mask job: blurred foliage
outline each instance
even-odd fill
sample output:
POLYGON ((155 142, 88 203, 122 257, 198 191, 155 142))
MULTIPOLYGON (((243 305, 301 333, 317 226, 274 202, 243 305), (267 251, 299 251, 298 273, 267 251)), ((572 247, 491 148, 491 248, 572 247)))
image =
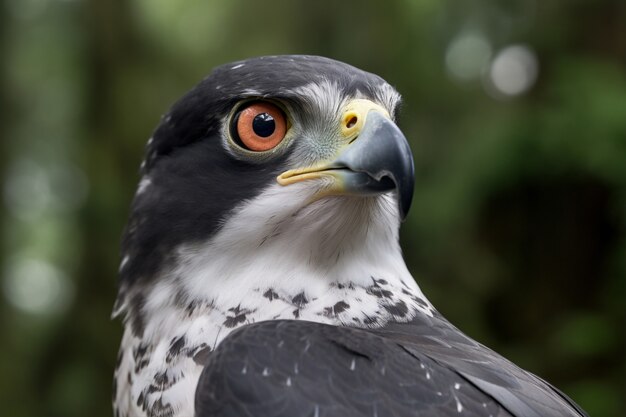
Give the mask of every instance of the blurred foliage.
POLYGON ((110 383, 121 331, 120 323, 108 320, 115 292, 119 239, 135 185, 144 142, 168 106, 217 64, 251 56, 288 53, 322 54, 382 75, 405 96, 400 125, 412 141, 418 177, 413 209, 402 233, 405 256, 421 287, 443 314, 469 334, 566 391, 593 416, 626 416, 626 318, 626 4, 621 0, 475 0, 466 2, 423 0, 365 1, 293 0, 254 2, 242 0, 0 0, 0 135, 2 297, 0 301, 0 396, 5 416, 110 416, 110 383))

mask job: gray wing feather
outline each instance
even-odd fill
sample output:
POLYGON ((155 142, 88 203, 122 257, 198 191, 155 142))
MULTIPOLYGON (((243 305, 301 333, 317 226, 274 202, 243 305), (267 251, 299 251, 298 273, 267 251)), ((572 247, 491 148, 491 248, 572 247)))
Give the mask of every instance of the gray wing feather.
POLYGON ((259 417, 390 416, 487 417, 582 416, 556 391, 539 379, 517 367, 481 345, 466 337, 443 319, 435 317, 416 320, 410 323, 392 325, 380 330, 374 330, 340 327, 311 322, 283 320, 262 322, 242 327, 228 336, 208 358, 196 390, 196 417, 254 416, 259 417))
POLYGON ((563 393, 533 374, 522 369, 493 351, 468 337, 437 313, 433 318, 417 318, 408 325, 395 323, 379 331, 384 335, 403 344, 409 351, 426 355, 441 365, 453 369, 462 377, 493 398, 514 416, 539 417, 587 416, 585 412, 563 393))

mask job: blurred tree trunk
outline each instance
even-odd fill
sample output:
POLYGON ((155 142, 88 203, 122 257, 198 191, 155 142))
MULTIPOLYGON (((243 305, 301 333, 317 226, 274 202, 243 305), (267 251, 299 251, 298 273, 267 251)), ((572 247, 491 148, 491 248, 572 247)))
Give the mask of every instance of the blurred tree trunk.
MULTIPOLYGON (((76 277, 77 297, 69 313, 73 318, 54 340, 48 352, 42 373, 45 377, 41 385, 50 402, 54 402, 56 380, 74 364, 77 372, 85 374, 91 389, 76 396, 86 395, 74 404, 60 404, 64 413, 70 411, 77 417, 83 415, 111 415, 111 381, 121 333, 121 324, 109 319, 115 295, 117 257, 119 240, 135 174, 127 169, 128 165, 122 162, 130 138, 124 137, 122 124, 114 118, 118 104, 116 91, 133 56, 136 44, 132 29, 130 2, 123 0, 88 0, 83 5, 82 27, 86 38, 83 61, 86 86, 83 96, 82 130, 85 136, 81 142, 82 167, 90 181, 90 194, 81 212, 78 220, 85 244, 76 277), (108 373, 111 379, 94 378, 108 373)), ((54 405, 45 407, 56 411, 54 405)))

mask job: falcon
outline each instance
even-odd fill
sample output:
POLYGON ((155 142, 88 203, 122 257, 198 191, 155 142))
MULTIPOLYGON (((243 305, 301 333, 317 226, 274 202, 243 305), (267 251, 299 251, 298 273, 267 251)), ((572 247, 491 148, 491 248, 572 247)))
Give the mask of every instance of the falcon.
POLYGON ((113 400, 115 416, 169 417, 248 416, 364 416, 557 417, 586 415, 571 399, 542 379, 522 369, 467 336, 447 321, 426 298, 405 266, 398 238, 400 224, 410 209, 414 184, 414 170, 410 147, 395 122, 400 96, 383 78, 337 61, 316 56, 274 56, 249 59, 218 67, 169 109, 148 142, 139 184, 123 238, 118 293, 113 315, 124 317, 124 329, 114 377, 113 400))

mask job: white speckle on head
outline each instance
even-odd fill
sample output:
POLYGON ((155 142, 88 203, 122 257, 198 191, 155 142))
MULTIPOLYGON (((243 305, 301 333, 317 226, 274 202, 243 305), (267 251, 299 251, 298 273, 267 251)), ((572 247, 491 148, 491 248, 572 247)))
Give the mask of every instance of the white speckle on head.
POLYGON ((299 374, 299 369, 297 361, 295 364, 294 362, 294 374, 297 375, 299 374))
POLYGON ((351 360, 350 369, 352 371, 354 371, 356 366, 355 359, 353 359, 351 360))
POLYGON ((289 376, 286 380, 286 386, 290 387, 292 384, 291 378, 289 376))
POLYGON ((426 375, 426 377, 429 381, 431 378, 431 376, 429 372, 427 370, 426 375))
POLYGON ((247 365, 244 365, 241 371, 241 375, 242 373, 243 375, 247 374, 247 365))
POLYGON ((231 66, 231 70, 235 70, 240 68, 246 65, 243 63, 240 64, 238 64, 232 67, 231 66))
POLYGON ((270 375, 270 370, 266 367, 265 367, 262 372, 262 374, 265 378, 266 377, 270 375))
POLYGON ((130 258, 129 255, 125 255, 122 260, 119 267, 119 271, 121 272, 128 262, 130 258))
POLYGON ((248 97, 252 96, 252 97, 256 96, 260 96, 264 95, 258 90, 249 88, 248 89, 244 89, 240 94, 243 96, 248 96, 248 97))
POLYGON ((455 383, 454 385, 454 389, 458 390, 460 389, 460 385, 459 383, 455 383))
POLYGON ((153 142, 154 138, 152 137, 150 137, 147 142, 147 145, 150 146, 153 142))
POLYGON ((146 190, 151 184, 152 183, 150 178, 148 177, 143 177, 140 182, 137 191, 137 195, 139 195, 145 192, 146 190))

